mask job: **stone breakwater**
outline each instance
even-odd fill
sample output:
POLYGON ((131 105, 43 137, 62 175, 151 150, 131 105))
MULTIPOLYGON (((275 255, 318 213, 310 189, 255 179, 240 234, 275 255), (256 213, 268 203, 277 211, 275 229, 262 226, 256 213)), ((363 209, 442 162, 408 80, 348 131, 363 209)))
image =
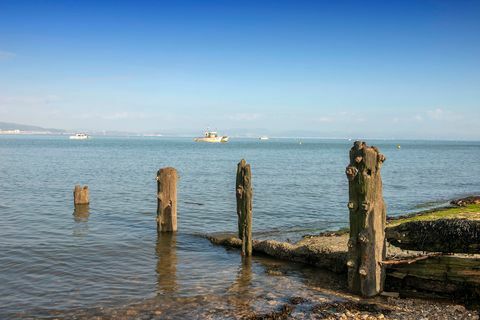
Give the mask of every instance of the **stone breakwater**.
MULTIPOLYGON (((478 269, 480 262, 480 255, 464 253, 477 253, 478 241, 478 230, 474 227, 466 228, 465 226, 477 225, 480 218, 480 207, 478 203, 479 197, 470 197, 452 201, 453 207, 441 208, 390 220, 387 226, 387 235, 393 234, 391 241, 399 246, 387 245, 387 254, 385 260, 380 262, 387 270, 385 290, 395 291, 397 295, 415 297, 456 299, 468 304, 478 306, 480 299, 480 273, 478 269), (451 243, 441 243, 437 241, 428 248, 435 248, 429 254, 422 251, 427 244, 425 239, 433 239, 442 235, 438 232, 448 235, 452 234, 465 240, 457 246, 452 250, 451 243), (470 238, 464 239, 462 233, 470 229, 470 238), (442 225, 442 228, 426 228, 425 225, 430 226, 442 225), (429 234, 418 234, 419 225, 423 231, 429 234), (409 238, 409 242, 402 243, 405 237, 409 238)), ((253 240, 253 253, 266 255, 279 259, 311 265, 342 274, 347 273, 348 229, 337 232, 328 232, 317 235, 309 235, 295 243, 283 242, 272 240, 253 240)), ((227 247, 236 248, 241 247, 241 241, 232 234, 213 234, 206 237, 213 243, 227 247)))
MULTIPOLYGON (((348 234, 328 234, 330 235, 308 236, 295 243, 282 242, 274 240, 253 240, 253 251, 257 253, 265 254, 279 259, 309 264, 329 270, 338 273, 346 273, 347 252, 348 234)), ((241 248, 241 240, 231 234, 220 233, 205 236, 214 244, 221 245, 226 247, 237 248, 241 248)), ((387 252, 390 259, 400 259, 415 258, 422 255, 422 252, 406 251, 389 245, 387 252)))

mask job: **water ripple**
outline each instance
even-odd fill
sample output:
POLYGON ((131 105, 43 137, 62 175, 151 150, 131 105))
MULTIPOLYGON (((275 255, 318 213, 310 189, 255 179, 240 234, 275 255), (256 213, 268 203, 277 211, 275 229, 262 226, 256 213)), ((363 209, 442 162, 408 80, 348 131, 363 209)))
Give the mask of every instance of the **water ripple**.
MULTIPOLYGON (((225 294, 239 289, 234 286, 241 264, 237 253, 224 250, 195 235, 220 231, 235 231, 237 218, 234 189, 236 164, 243 157, 252 164, 254 191, 254 234, 255 238, 295 239, 305 233, 312 233, 346 226, 348 222, 348 188, 344 173, 351 141, 310 140, 299 146, 296 140, 283 139, 260 143, 256 140, 235 140, 223 146, 194 144, 190 139, 144 139, 96 138, 86 143, 72 143, 63 137, 0 137, 0 248, 0 318, 45 316, 52 312, 112 306, 148 298, 172 299, 225 294), (178 190, 179 232, 174 238, 158 236, 156 230, 156 171, 163 166, 176 166, 180 175, 178 190), (91 205, 85 212, 75 211, 72 204, 72 188, 77 183, 90 185, 91 205)), ((390 215, 397 215, 442 203, 453 197, 480 192, 480 168, 477 164, 480 154, 480 143, 402 141, 402 150, 396 150, 396 142, 376 141, 379 147, 388 159, 383 168, 384 194, 390 215)), ((261 283, 264 270, 261 263, 253 264, 253 278, 260 282, 251 292, 263 291, 261 284, 273 290, 275 283, 261 283)), ((298 281, 294 271, 288 281, 298 281)))

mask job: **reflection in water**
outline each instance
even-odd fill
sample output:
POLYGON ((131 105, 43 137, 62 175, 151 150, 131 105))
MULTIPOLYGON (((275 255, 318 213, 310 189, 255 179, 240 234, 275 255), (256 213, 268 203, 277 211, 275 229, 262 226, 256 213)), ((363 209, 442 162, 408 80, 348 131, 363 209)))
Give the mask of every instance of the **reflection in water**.
POLYGON ((158 259, 156 267, 157 279, 157 296, 166 293, 173 293, 177 290, 176 273, 177 264, 176 245, 176 232, 159 233, 157 237, 156 250, 157 259, 158 259))
POLYGON ((228 295, 227 298, 229 304, 234 310, 237 315, 252 313, 253 309, 251 305, 254 300, 255 302, 255 291, 252 285, 253 274, 252 273, 252 256, 241 256, 241 265, 236 278, 234 282, 226 292, 230 293, 234 295, 228 295))
POLYGON ((252 256, 242 256, 241 267, 238 272, 236 279, 228 291, 241 294, 249 293, 252 280, 252 256))
MULTIPOLYGON (((346 280, 344 276, 310 266, 283 261, 264 256, 257 256, 241 259, 238 251, 223 257, 232 259, 226 269, 204 269, 208 274, 196 288, 191 289, 187 279, 195 266, 182 270, 181 275, 176 275, 177 268, 181 270, 177 263, 181 263, 182 235, 178 235, 178 247, 175 233, 158 234, 156 245, 157 296, 150 299, 131 300, 135 303, 106 307, 101 305, 95 308, 75 309, 56 311, 48 315, 58 318, 90 319, 94 318, 111 319, 264 319, 279 312, 287 304, 294 309, 289 319, 317 319, 314 308, 318 304, 348 299, 346 280), (220 277, 226 281, 216 290, 211 290, 216 284, 210 281, 220 277), (181 293, 185 290, 191 290, 188 297, 181 293), (230 272, 234 273, 234 278, 230 277, 230 272)), ((201 260, 196 260, 198 265, 205 266, 201 260)))
POLYGON ((73 216, 74 220, 76 223, 73 230, 73 235, 76 236, 83 237, 81 236, 86 236, 88 233, 88 219, 90 214, 89 210, 89 206, 88 204, 86 205, 76 205, 74 209, 73 216))
POLYGON ((86 205, 76 205, 73 214, 75 222, 87 222, 90 214, 89 211, 89 206, 88 204, 86 205))

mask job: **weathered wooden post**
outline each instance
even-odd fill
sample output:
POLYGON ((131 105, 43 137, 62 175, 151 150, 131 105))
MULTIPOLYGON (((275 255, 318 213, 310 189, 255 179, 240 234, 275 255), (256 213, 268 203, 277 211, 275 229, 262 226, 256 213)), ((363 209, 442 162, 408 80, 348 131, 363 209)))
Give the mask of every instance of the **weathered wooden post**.
POLYGON ((242 242, 242 255, 249 256, 252 254, 252 200, 253 196, 250 165, 243 159, 237 164, 236 185, 236 198, 237 204, 238 226, 238 235, 242 242))
POLYGON ((176 169, 171 167, 159 169, 157 175, 157 232, 168 232, 177 231, 177 181, 178 177, 176 169))
POLYGON ((73 192, 74 200, 74 204, 75 206, 80 205, 85 205, 89 204, 89 191, 88 186, 84 185, 86 186, 81 187, 80 185, 76 185, 73 192))
POLYGON ((370 147, 361 141, 356 141, 350 151, 350 163, 345 170, 349 181, 349 201, 350 237, 348 243, 348 285, 351 290, 366 297, 374 296, 382 292, 385 276, 384 268, 380 263, 385 259, 386 251, 385 231, 386 219, 386 207, 383 200, 380 170, 385 158, 376 147, 370 147))

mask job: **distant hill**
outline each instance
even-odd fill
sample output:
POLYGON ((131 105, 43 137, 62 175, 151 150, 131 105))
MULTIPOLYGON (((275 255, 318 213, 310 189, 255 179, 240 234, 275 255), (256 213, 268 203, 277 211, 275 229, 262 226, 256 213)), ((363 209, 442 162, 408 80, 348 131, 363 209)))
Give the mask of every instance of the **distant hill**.
POLYGON ((49 128, 45 128, 37 126, 27 125, 14 123, 4 122, 0 122, 0 130, 14 130, 27 131, 42 132, 63 133, 65 132, 65 130, 59 129, 49 128))

